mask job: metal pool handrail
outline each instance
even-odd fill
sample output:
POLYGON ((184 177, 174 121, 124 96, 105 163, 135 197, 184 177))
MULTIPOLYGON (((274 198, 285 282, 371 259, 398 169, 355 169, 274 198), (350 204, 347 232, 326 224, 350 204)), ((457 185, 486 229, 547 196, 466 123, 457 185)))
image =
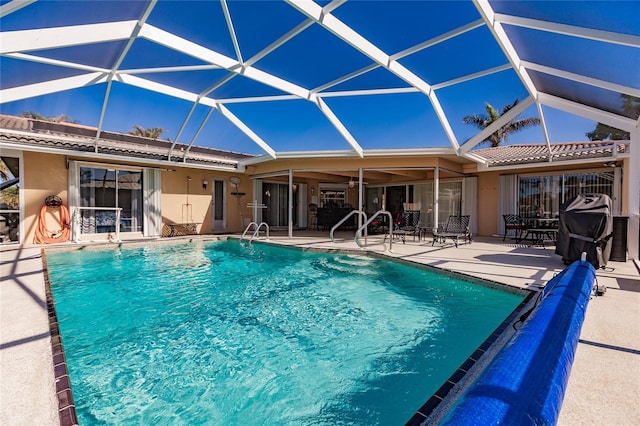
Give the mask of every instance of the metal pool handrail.
MULTIPOLYGON (((342 219, 335 225, 332 228, 330 232, 330 237, 331 241, 335 243, 334 237, 334 233, 339 227, 339 226, 343 224, 347 219, 355 214, 359 214, 360 216, 364 216, 364 222, 368 221, 367 220, 367 216, 365 212, 361 210, 352 210, 342 219)), ((365 235, 366 233, 366 227, 365 229, 365 235)))
MULTIPOLYGON (((375 213, 356 231, 355 236, 355 241, 359 248, 363 248, 359 240, 359 236, 362 230, 365 229, 365 247, 367 244, 367 237, 366 228, 375 218, 381 214, 387 215, 389 222, 389 240, 390 242, 388 251, 391 251, 392 247, 392 242, 393 238, 392 231, 393 220, 392 216, 390 212, 385 210, 380 210, 375 213)), ((383 241, 383 246, 387 249, 385 244, 383 241)))
POLYGON ((266 238, 268 241, 269 237, 269 226, 266 222, 262 222, 259 224, 253 221, 249 223, 249 224, 246 228, 241 237, 240 241, 242 241, 247 233, 251 227, 251 226, 255 226, 255 228, 256 228, 249 241, 249 244, 251 244, 253 240, 257 235, 264 224, 264 226, 266 229, 266 238))

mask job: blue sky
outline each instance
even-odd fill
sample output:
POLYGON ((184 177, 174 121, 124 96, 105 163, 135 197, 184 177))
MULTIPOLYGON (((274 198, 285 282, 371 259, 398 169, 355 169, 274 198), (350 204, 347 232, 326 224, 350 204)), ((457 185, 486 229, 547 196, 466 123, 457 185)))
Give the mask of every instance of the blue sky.
MULTIPOLYGON (((427 95, 418 92, 354 96, 328 96, 323 99, 363 148, 407 148, 451 146, 427 95)), ((439 2, 427 1, 392 2, 348 1, 332 13, 390 56, 481 18, 472 1, 439 2)), ((374 61, 316 23, 256 62, 253 67, 310 90, 369 65, 374 61)), ((227 108, 277 151, 332 149, 351 149, 345 140, 314 103, 304 100, 228 103, 227 108)), ((604 78, 631 87, 640 86, 640 76, 609 65, 618 61, 628 69, 640 56, 632 48, 596 49, 590 41, 565 40, 556 35, 513 27, 509 29, 515 44, 522 43, 522 58, 595 78, 604 78), (600 63, 585 62, 581 49, 591 49, 600 63), (546 46, 542 49, 528 49, 529 44, 546 46)), ((482 26, 426 49, 398 58, 399 63, 432 85, 509 63, 487 27, 482 26)), ((127 132, 134 125, 166 128, 164 136, 174 141, 193 103, 120 83, 113 83, 103 125, 104 130, 127 132)), ((478 132, 474 127, 461 123, 464 116, 484 112, 485 101, 498 108, 529 96, 514 70, 508 70, 435 90, 436 95, 460 145, 478 132)), ((40 1, 2 18, 2 31, 138 19, 147 2, 87 1, 83 2, 40 1)), ((229 57, 237 59, 221 5, 216 2, 177 2, 159 1, 146 22, 229 57)), ((229 1, 229 7, 241 54, 246 61, 307 18, 286 3, 270 1, 229 1)), ((633 2, 615 2, 615 7, 606 7, 612 2, 491 2, 497 11, 576 25, 602 26, 591 17, 595 12, 615 21, 624 33, 638 34, 638 25, 628 16, 638 8, 633 2)), ((46 116, 67 115, 84 125, 97 126, 106 90, 105 83, 1 104, 3 115, 34 111, 46 116)), ((1 56, 1 89, 77 75, 84 71, 1 56)), ((136 39, 119 70, 172 66, 203 65, 203 61, 148 40, 136 39)), ((127 42, 125 40, 36 51, 29 54, 110 69, 127 42)), ((218 111, 214 111, 194 144, 257 154, 263 151, 218 111)), ((226 69, 198 71, 142 73, 136 76, 169 85, 198 94, 230 74, 226 69)), ((596 122, 544 106, 543 111, 552 142, 583 141, 596 122)), ((208 95, 218 100, 285 94, 281 90, 242 76, 235 76, 208 95)), ((328 89, 324 92, 389 88, 406 88, 410 85, 381 67, 328 89)), ((209 112, 208 106, 197 105, 179 141, 188 144, 209 112)), ((512 135, 507 143, 544 143, 541 126, 512 135)), ((542 75, 539 80, 553 90, 554 80, 542 75)), ((538 116, 536 106, 530 107, 521 117, 538 116)), ((614 103, 619 95, 609 91, 614 103)))

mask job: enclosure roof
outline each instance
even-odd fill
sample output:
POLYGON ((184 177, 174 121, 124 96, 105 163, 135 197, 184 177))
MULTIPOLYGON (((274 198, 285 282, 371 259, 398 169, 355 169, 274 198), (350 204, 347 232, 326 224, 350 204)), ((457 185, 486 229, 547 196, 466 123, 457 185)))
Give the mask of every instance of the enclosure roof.
POLYGON ((518 116, 539 116, 541 127, 521 133, 525 142, 545 145, 563 140, 568 115, 586 118, 578 132, 584 135, 599 122, 630 132, 638 126, 640 112, 624 100, 640 98, 640 1, 342 1, 323 2, 301 1, 58 1, 2 0, 0 10, 1 42, 0 113, 16 115, 29 110, 48 116, 65 115, 97 129, 92 149, 102 153, 103 133, 128 131, 133 126, 165 128, 164 161, 185 161, 193 145, 256 155, 269 159, 295 154, 301 157, 326 152, 360 157, 386 149, 405 150, 443 148, 487 166, 490 161, 472 150, 496 129, 518 116), (518 98, 520 103, 483 131, 463 123, 461 118, 482 112, 486 101, 500 110, 518 98))

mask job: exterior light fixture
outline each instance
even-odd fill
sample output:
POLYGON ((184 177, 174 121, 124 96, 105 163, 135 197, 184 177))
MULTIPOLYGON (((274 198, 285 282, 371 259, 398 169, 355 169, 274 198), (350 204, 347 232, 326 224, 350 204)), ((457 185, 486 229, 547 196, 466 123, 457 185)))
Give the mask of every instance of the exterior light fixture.
POLYGON ((310 188, 311 195, 313 196, 315 193, 315 187, 313 184, 310 188))
POLYGON ((208 182, 206 179, 202 181, 202 186, 203 190, 206 190, 207 188, 208 182))

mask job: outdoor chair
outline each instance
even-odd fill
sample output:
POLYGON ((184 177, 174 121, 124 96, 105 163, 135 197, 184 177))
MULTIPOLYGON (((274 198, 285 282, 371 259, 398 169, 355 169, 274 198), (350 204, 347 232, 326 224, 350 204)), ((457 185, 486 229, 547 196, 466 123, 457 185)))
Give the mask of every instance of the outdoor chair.
POLYGON ((394 238, 396 237, 401 239, 402 242, 405 243, 407 235, 413 235, 413 241, 415 241, 415 237, 420 235, 419 221, 420 217, 420 210, 406 210, 402 212, 400 223, 395 225, 392 233, 394 238))
POLYGON ((459 242, 461 238, 464 243, 472 243, 472 237, 469 227, 470 219, 470 215, 455 216, 457 215, 450 215, 445 226, 436 228, 433 229, 433 238, 432 247, 437 242, 445 244, 447 238, 452 239, 457 249, 459 242))
POLYGON ((504 223, 505 231, 504 229, 503 241, 505 241, 507 235, 511 230, 514 234, 514 238, 517 242, 521 240, 524 234, 527 229, 527 225, 523 219, 520 215, 512 214, 503 214, 504 223))

